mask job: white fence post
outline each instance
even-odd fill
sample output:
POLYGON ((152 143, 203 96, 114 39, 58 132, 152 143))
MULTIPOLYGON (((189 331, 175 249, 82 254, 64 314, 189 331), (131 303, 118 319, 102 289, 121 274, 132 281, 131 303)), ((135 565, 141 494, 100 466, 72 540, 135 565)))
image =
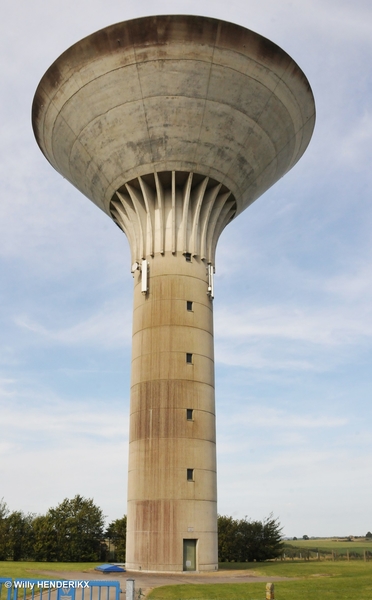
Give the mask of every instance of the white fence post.
POLYGON ((127 579, 126 582, 126 600, 135 600, 135 580, 133 579, 127 579))

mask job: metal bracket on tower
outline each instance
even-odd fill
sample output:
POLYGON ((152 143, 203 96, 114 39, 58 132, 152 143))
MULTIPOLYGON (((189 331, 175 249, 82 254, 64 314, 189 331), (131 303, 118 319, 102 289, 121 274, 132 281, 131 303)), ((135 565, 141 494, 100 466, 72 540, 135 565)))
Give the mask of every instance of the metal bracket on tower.
POLYGON ((131 271, 133 278, 134 276, 135 271, 140 269, 139 263, 137 262, 136 262, 132 264, 131 271))
POLYGON ((207 293, 212 300, 214 297, 214 268, 212 264, 208 264, 207 270, 208 274, 208 286, 207 293))
POLYGON ((146 294, 148 291, 148 261, 146 260, 142 260, 141 275, 141 290, 142 294, 146 294))

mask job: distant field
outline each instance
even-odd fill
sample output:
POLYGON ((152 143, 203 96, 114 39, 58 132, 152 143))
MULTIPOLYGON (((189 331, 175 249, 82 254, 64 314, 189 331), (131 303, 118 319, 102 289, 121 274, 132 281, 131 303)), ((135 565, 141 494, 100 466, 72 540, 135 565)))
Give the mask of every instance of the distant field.
POLYGON ((344 540, 338 540, 335 538, 326 539, 322 538, 321 539, 299 540, 286 540, 285 545, 293 548, 294 549, 315 551, 319 551, 321 553, 330 553, 333 551, 338 554, 346 555, 347 551, 360 555, 364 555, 364 551, 372 552, 372 541, 364 540, 364 539, 352 541, 344 540))

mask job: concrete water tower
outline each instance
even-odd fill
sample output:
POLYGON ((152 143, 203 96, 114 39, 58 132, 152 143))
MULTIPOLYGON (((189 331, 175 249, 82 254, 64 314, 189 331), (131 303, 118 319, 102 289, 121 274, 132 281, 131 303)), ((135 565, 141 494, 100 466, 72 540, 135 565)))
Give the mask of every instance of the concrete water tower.
POLYGON ((304 152, 313 132, 315 115, 314 100, 308 81, 295 62, 279 47, 259 35, 237 25, 209 18, 174 15, 142 18, 110 26, 78 42, 58 58, 43 76, 35 95, 32 114, 34 132, 40 148, 53 167, 99 207, 124 231, 130 244, 134 291, 128 495, 127 569, 149 571, 217 570, 217 508, 213 330, 213 278, 217 240, 225 226, 295 165, 304 152))

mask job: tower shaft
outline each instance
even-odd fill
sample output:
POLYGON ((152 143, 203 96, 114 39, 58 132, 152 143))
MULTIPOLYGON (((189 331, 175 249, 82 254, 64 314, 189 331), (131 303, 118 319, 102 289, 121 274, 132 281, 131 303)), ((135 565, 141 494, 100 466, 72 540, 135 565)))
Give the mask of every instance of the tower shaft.
POLYGON ((149 259, 149 285, 147 294, 141 292, 142 274, 135 271, 130 422, 128 501, 127 569, 152 571, 211 570, 217 569, 217 515, 213 332, 212 302, 208 293, 208 277, 206 265, 198 258, 166 252, 149 259))

